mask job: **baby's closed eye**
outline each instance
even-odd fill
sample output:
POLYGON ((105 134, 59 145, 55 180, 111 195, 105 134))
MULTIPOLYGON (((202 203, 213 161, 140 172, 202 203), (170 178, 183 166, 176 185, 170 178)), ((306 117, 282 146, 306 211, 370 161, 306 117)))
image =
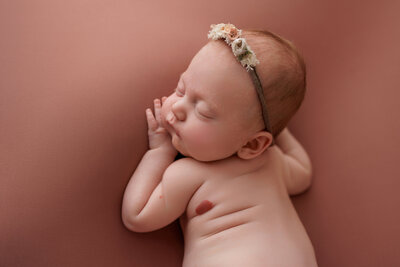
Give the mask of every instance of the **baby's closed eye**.
POLYGON ((205 110, 205 108, 198 105, 197 104, 196 110, 200 116, 204 117, 208 119, 211 119, 212 117, 212 116, 206 108, 205 110))

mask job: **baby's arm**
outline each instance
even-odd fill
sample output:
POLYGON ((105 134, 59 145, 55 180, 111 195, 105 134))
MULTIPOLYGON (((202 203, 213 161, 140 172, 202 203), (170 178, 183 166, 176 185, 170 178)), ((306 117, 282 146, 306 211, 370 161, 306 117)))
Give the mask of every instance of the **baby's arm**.
POLYGON ((285 155, 286 161, 288 165, 290 175, 286 178, 285 182, 289 195, 296 195, 302 193, 309 188, 311 184, 312 172, 312 165, 307 153, 300 143, 296 139, 289 131, 286 127, 279 135, 276 140, 277 145, 279 146, 285 155))
POLYGON ((147 232, 159 229, 169 224, 179 217, 184 211, 191 197, 197 188, 201 185, 199 180, 193 179, 188 179, 188 174, 193 172, 193 167, 190 159, 183 159, 173 162, 177 152, 171 143, 170 137, 166 131, 161 125, 160 117, 161 103, 157 98, 155 101, 155 108, 156 120, 152 114, 150 109, 146 110, 147 118, 149 126, 149 145, 150 149, 146 152, 131 178, 125 190, 122 207, 122 219, 124 224, 129 230, 137 232, 147 232))
POLYGON ((146 176, 146 169, 153 169, 162 172, 163 167, 153 160, 157 158, 156 154, 146 154, 142 160, 138 168, 133 175, 125 191, 122 210, 122 216, 124 225, 130 230, 136 232, 150 232, 161 228, 167 226, 183 214, 192 196, 202 183, 201 179, 196 179, 194 173, 193 159, 185 158, 176 161, 169 165, 163 174, 152 176, 146 176))

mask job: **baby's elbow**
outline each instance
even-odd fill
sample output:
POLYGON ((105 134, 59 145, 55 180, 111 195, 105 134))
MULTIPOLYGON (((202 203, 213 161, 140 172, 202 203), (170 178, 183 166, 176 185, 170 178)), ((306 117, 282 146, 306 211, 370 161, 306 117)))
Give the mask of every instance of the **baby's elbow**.
POLYGON ((303 187, 301 193, 303 193, 307 191, 308 191, 312 184, 312 175, 310 174, 308 174, 305 179, 303 187))
POLYGON ((132 222, 126 215, 122 214, 122 220, 123 224, 127 229, 131 231, 135 231, 135 228, 133 223, 132 222))
POLYGON ((125 227, 129 230, 133 232, 142 233, 151 232, 158 229, 159 228, 155 228, 153 224, 145 221, 139 216, 124 216, 124 214, 122 214, 122 221, 125 227))
POLYGON ((132 223, 128 221, 123 220, 123 223, 126 228, 131 231, 134 232, 140 233, 147 232, 147 231, 139 226, 132 223))
POLYGON ((312 183, 312 172, 307 170, 308 171, 304 171, 301 175, 299 175, 295 178, 296 180, 289 183, 288 190, 289 195, 292 196, 299 195, 305 193, 311 187, 312 183))
POLYGON ((132 218, 132 216, 127 216, 127 215, 123 213, 122 216, 122 221, 125 227, 129 230, 133 232, 146 232, 145 229, 142 228, 135 218, 132 218))

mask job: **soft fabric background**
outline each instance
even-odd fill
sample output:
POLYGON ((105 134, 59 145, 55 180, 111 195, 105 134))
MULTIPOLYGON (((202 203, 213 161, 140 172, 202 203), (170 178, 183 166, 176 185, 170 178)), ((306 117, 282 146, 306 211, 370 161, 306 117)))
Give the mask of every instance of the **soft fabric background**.
POLYGON ((152 106, 152 99, 170 93, 193 56, 206 42, 210 24, 231 22, 240 28, 267 28, 293 41, 303 53, 307 63, 308 89, 303 105, 289 127, 309 153, 313 163, 314 181, 310 190, 293 201, 313 243, 320 266, 400 266, 399 248, 400 232, 399 202, 400 172, 398 166, 400 142, 399 106, 400 34, 400 1, 320 1, 316 0, 290 1, 271 0, 263 1, 187 1, 35 0, 0 0, 0 266, 180 266, 183 255, 183 242, 179 226, 176 222, 158 231, 143 234, 127 231, 121 222, 120 211, 124 189, 147 146, 147 128, 144 109, 152 106))

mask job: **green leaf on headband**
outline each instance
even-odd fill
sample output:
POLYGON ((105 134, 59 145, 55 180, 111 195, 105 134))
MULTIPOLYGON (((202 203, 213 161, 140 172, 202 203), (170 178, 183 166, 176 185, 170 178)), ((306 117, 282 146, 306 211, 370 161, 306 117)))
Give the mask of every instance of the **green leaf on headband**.
POLYGON ((238 58, 240 61, 249 54, 250 54, 250 51, 247 50, 245 53, 238 55, 238 58))

